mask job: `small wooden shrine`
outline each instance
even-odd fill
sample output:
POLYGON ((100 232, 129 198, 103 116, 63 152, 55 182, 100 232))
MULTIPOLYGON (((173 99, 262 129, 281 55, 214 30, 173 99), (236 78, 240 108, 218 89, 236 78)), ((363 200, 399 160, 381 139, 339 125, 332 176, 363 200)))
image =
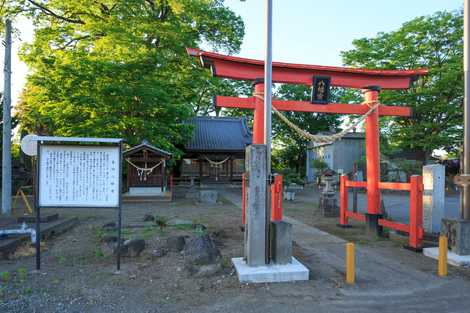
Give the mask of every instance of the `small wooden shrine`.
POLYGON ((123 153, 123 157, 127 164, 127 175, 126 186, 128 191, 128 195, 143 196, 161 195, 168 189, 168 179, 166 171, 166 162, 172 158, 172 154, 168 152, 155 147, 145 140, 142 143, 127 150, 123 153))
POLYGON ((252 136, 244 118, 216 117, 195 117, 187 122, 193 126, 193 135, 189 142, 184 146, 184 155, 179 169, 181 179, 193 182, 206 183, 226 183, 236 181, 241 181, 244 172, 245 152, 246 146, 250 144, 252 140, 252 136))

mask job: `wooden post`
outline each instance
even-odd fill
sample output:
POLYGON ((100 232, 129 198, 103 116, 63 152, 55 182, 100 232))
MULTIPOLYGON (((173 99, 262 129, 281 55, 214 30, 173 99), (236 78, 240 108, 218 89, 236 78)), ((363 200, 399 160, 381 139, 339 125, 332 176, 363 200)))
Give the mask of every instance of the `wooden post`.
POLYGON ((198 160, 199 160, 199 182, 200 186, 202 184, 203 168, 203 161, 200 157, 198 160))
POLYGON ((165 170, 166 168, 165 163, 165 159, 163 158, 162 160, 163 162, 161 166, 161 190, 163 193, 166 188, 165 179, 165 170))
POLYGON ((345 175, 341 175, 340 180, 340 226, 343 226, 348 225, 348 219, 347 215, 348 205, 348 188, 346 185, 347 180, 347 176, 345 175))
POLYGON ((233 161, 234 161, 231 155, 229 162, 229 170, 230 174, 229 172, 230 182, 234 181, 233 180, 233 161))

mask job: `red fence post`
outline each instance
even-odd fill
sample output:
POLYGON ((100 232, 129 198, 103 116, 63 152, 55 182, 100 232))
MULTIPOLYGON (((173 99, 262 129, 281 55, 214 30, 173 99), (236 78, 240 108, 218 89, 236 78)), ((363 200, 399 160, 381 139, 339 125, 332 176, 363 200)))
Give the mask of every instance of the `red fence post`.
POLYGON ((420 251, 422 248, 422 243, 424 235, 423 224, 423 202, 422 198, 423 188, 423 181, 422 176, 413 175, 410 179, 410 206, 409 229, 409 248, 416 251, 420 251))
POLYGON ((282 175, 276 175, 274 178, 274 182, 271 186, 271 221, 282 221, 282 175))
POLYGON ((348 219, 347 215, 348 205, 348 188, 346 185, 347 180, 347 176, 345 175, 341 175, 340 180, 340 225, 343 226, 348 225, 348 219))
POLYGON ((242 224, 245 225, 246 219, 246 173, 243 173, 242 176, 242 224))

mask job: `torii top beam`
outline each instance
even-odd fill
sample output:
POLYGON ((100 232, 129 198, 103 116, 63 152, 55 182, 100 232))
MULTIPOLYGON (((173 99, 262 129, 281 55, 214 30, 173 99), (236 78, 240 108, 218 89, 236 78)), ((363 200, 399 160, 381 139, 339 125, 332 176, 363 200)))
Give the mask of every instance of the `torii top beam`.
MULTIPOLYGON (((331 76, 331 86, 361 89, 372 85, 381 87, 381 89, 408 89, 417 78, 428 73, 428 69, 402 70, 377 70, 311 65, 277 62, 273 62, 272 66, 273 72, 273 82, 312 85, 312 76, 331 76)), ((199 58, 202 65, 211 69, 214 76, 239 80, 248 80, 252 81, 264 77, 264 62, 259 60, 229 56, 216 53, 203 51, 198 49, 187 48, 187 52, 191 56, 199 58)))

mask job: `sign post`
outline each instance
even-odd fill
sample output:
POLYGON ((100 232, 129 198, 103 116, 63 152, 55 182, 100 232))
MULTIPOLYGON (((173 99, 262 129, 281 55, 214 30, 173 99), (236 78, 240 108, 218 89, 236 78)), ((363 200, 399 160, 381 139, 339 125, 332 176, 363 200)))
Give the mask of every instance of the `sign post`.
POLYGON ((122 201, 121 183, 122 169, 122 139, 106 138, 81 138, 59 137, 44 137, 38 136, 34 138, 38 145, 37 154, 37 192, 35 196, 36 208, 36 230, 37 234, 36 247, 36 267, 39 271, 41 265, 40 256, 40 212, 42 208, 109 208, 118 209, 118 217, 117 270, 120 270, 122 211, 121 207, 122 201))

